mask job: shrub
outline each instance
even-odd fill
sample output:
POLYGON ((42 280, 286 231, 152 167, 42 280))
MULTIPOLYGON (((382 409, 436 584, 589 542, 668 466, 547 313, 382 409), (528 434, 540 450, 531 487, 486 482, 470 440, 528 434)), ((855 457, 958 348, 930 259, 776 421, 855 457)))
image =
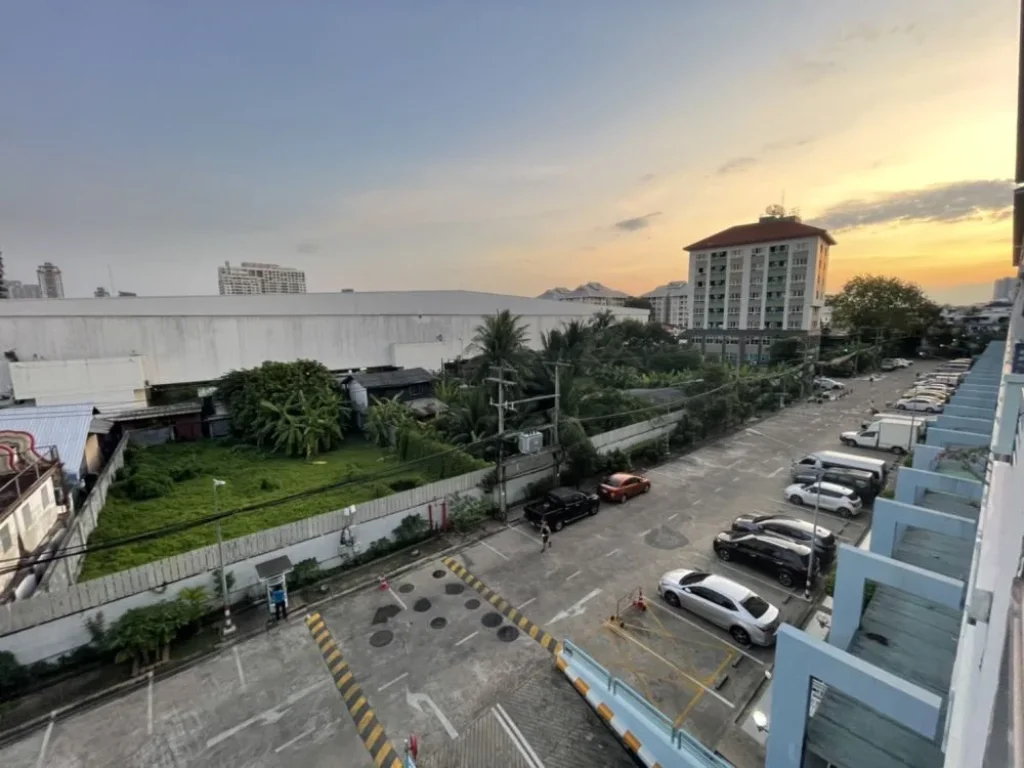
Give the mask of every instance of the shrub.
POLYGON ((424 484, 424 479, 418 476, 414 476, 409 478, 400 478, 387 483, 393 492, 400 492, 410 490, 418 487, 424 484))
POLYGON ((487 518, 496 516, 498 511, 497 505, 489 498, 478 499, 460 494, 454 494, 448 501, 449 507, 448 520, 451 528, 460 533, 467 533, 479 527, 487 518))
POLYGON ((202 473, 202 468, 199 462, 195 456, 190 456, 174 464, 170 469, 169 473, 170 477, 173 482, 181 482, 199 477, 202 473))
POLYGON ((598 470, 609 474, 615 472, 631 470, 633 466, 630 454, 618 449, 615 449, 601 456, 598 470))
POLYGON ((541 498, 557 486, 558 480, 551 476, 547 476, 528 485, 525 490, 525 498, 530 499, 534 499, 541 498))
POLYGON ((317 561, 315 558, 307 558, 295 564, 294 569, 287 575, 287 583, 290 589, 298 589, 304 586, 314 583, 320 579, 321 570, 317 561))
POLYGON ((379 499, 388 496, 392 494, 392 489, 386 484, 382 482, 378 482, 371 485, 369 490, 372 499, 379 499))
POLYGON ((10 698, 28 684, 30 677, 29 670, 18 662, 14 654, 8 651, 0 651, 0 701, 10 698))
MULTIPOLYGON (((213 592, 219 603, 224 601, 221 577, 221 569, 217 568, 212 571, 213 587, 213 592)), ((227 588, 229 595, 236 581, 232 571, 228 571, 225 576, 227 588)))
POLYGON ((404 517, 395 529, 392 534, 398 545, 403 546, 416 543, 427 537, 430 533, 429 523, 420 514, 411 514, 404 517))
POLYGON ((398 431, 397 450, 400 460, 408 462, 418 462, 435 478, 442 479, 472 472, 490 466, 485 462, 478 459, 459 449, 423 434, 412 428, 405 428, 398 431))
POLYGON ((168 494, 173 487, 169 476, 160 472, 154 468, 142 467, 124 483, 124 492, 130 498, 137 501, 159 498, 168 494))
POLYGON ((263 478, 260 482, 259 487, 261 491, 266 492, 276 491, 280 489, 280 483, 272 478, 263 478))

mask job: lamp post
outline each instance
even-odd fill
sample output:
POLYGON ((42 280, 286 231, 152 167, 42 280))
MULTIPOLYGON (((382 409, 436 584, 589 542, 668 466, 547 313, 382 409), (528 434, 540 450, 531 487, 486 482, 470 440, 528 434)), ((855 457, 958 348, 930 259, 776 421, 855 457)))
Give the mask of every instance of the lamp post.
MULTIPOLYGON (((805 599, 810 599, 814 570, 815 570, 818 523, 821 495, 821 487, 824 468, 817 468, 816 473, 816 491, 812 525, 812 539, 810 549, 810 554, 806 576, 804 594, 805 599)), ((751 435, 765 438, 778 443, 790 449, 799 450, 797 447, 787 442, 763 433, 757 430, 748 428, 746 432, 751 435)))
MULTIPOLYGON (((220 519, 218 517, 216 524, 219 567, 224 611, 224 623, 222 627, 222 636, 226 637, 232 635, 236 630, 231 617, 229 598, 223 550, 222 532, 220 519)), ((225 485, 225 481, 213 478, 214 516, 218 516, 218 489, 225 485)))

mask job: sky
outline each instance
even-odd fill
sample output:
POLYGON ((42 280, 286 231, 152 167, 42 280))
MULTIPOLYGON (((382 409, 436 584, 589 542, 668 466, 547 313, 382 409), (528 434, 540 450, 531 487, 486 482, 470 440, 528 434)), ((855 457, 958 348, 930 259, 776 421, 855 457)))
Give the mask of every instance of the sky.
POLYGON ((865 0, 842 2, 719 0, 525 0, 513 4, 472 0, 308 0, 296 4, 272 0, 106 0, 90 3, 0 1, 0 24, 7 32, 0 53, 0 242, 8 278, 34 283, 36 265, 48 260, 61 267, 68 296, 90 296, 99 285, 151 296, 216 293, 216 267, 226 261, 266 261, 303 268, 311 291, 461 288, 526 295, 594 280, 635 295, 687 275, 686 245, 734 224, 755 221, 768 204, 781 203, 835 235, 827 289, 835 292, 854 274, 889 274, 916 282, 940 302, 969 302, 990 299, 993 279, 1012 273, 1010 240, 1017 76, 1017 3, 1004 0, 865 0))

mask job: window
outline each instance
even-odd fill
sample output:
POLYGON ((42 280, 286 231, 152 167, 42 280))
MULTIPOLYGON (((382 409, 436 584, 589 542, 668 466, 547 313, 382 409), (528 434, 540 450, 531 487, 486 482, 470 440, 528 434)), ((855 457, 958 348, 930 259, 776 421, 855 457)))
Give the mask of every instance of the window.
POLYGON ((44 484, 41 489, 41 495, 42 505, 44 509, 48 509, 51 505, 50 490, 48 485, 44 484))
POLYGON ((739 326, 738 320, 730 320, 728 321, 728 325, 727 327, 731 329, 738 329, 738 324, 739 326))
POLYGON ((759 618, 765 614, 772 606, 757 595, 751 595, 743 600, 741 604, 754 619, 759 618))
POLYGON ((13 545, 12 538, 7 526, 0 527, 0 552, 7 552, 11 550, 13 545))
POLYGON ((24 526, 28 528, 32 526, 34 521, 34 513, 31 500, 21 508, 21 515, 24 526))

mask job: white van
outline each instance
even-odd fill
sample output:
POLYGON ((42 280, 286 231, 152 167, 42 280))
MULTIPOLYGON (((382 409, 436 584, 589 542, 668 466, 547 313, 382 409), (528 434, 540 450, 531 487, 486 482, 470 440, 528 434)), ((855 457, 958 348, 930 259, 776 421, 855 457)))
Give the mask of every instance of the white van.
POLYGON ((811 453, 794 463, 794 469, 810 467, 817 469, 837 468, 854 469, 870 472, 876 479, 879 490, 885 486, 888 473, 888 466, 884 460, 862 457, 858 455, 835 451, 826 450, 811 453))

